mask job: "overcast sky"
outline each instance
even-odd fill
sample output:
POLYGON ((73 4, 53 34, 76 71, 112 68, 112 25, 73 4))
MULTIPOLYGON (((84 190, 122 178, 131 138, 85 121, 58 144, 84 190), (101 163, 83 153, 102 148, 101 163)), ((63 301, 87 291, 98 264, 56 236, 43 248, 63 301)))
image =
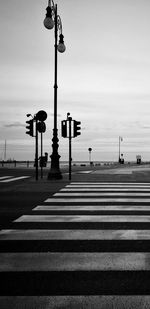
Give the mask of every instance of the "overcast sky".
MULTIPOLYGON (((150 160, 150 17, 150 0, 98 0, 90 1, 58 0, 58 13, 61 17, 66 48, 66 52, 58 55, 58 118, 59 140, 59 152, 62 160, 68 160, 68 139, 61 138, 60 126, 61 120, 66 119, 67 112, 71 113, 72 118, 81 121, 82 130, 81 135, 73 140, 73 160, 89 160, 88 147, 92 147, 92 160, 118 160, 118 146, 119 136, 123 137, 121 144, 121 151, 124 155, 125 160, 135 160, 137 154, 142 155, 143 160, 150 160)), ((0 2, 0 35, 1 41, 0 56, 0 102, 1 106, 0 119, 0 159, 4 157, 4 145, 6 139, 7 145, 7 158, 19 160, 34 160, 34 139, 25 134, 26 118, 27 113, 34 114, 40 110, 45 110, 49 116, 46 121, 47 131, 44 135, 44 151, 51 154, 53 119, 54 52, 54 31, 45 29, 43 25, 48 0, 6 0, 0 2)))

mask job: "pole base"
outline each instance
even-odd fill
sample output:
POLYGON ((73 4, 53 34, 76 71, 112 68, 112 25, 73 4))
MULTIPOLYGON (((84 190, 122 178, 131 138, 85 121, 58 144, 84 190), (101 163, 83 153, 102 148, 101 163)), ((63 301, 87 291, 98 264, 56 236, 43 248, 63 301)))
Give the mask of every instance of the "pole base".
POLYGON ((60 170, 59 160, 61 156, 58 153, 58 149, 59 145, 58 144, 57 129, 53 129, 52 149, 53 149, 51 156, 50 155, 51 161, 51 165, 50 170, 48 174, 48 178, 47 178, 48 180, 55 179, 61 179, 63 178, 60 170))
POLYGON ((63 178, 60 170, 53 168, 51 168, 48 174, 47 180, 48 178, 48 180, 57 179, 62 179, 63 178))

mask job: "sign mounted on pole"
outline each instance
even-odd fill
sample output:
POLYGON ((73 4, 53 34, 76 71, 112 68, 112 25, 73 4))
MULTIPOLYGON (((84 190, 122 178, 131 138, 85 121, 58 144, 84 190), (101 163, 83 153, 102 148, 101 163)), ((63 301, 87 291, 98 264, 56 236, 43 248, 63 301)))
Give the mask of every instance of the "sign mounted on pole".
POLYGON ((36 119, 42 122, 46 120, 47 118, 47 113, 45 111, 41 110, 36 114, 36 119))

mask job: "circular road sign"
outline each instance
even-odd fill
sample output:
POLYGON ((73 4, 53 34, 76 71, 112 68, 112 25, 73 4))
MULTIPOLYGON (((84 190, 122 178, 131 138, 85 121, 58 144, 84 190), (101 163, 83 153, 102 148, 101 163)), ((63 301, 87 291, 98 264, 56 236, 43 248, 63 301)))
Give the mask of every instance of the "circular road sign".
POLYGON ((40 121, 45 121, 47 118, 47 113, 45 111, 41 110, 36 114, 36 119, 40 121))

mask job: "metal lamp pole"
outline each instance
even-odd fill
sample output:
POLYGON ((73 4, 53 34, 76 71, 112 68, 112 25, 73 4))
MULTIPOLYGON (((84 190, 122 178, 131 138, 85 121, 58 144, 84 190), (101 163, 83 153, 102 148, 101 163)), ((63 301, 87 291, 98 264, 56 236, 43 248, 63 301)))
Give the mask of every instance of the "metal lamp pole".
POLYGON ((119 137, 119 160, 118 160, 120 164, 120 135, 119 137))
POLYGON ((89 161, 91 165, 91 156, 92 148, 88 148, 89 154, 89 161))
POLYGON ((58 89, 57 80, 57 53, 58 51, 62 53, 64 52, 66 48, 65 48, 62 31, 62 25, 61 20, 59 15, 57 15, 57 4, 54 4, 53 0, 49 0, 47 10, 46 16, 44 20, 44 25, 47 29, 51 29, 54 27, 55 42, 54 47, 55 56, 54 63, 54 126, 53 130, 52 147, 51 161, 51 165, 50 170, 48 174, 48 179, 61 179, 62 175, 60 170, 59 163, 60 156, 58 153, 58 149, 59 145, 58 143, 59 139, 58 139, 57 118, 57 87, 58 89), (58 41, 58 30, 59 32, 59 44, 58 41))
POLYGON ((118 159, 119 163, 121 162, 120 149, 120 142, 124 140, 123 139, 120 135, 119 138, 119 161, 118 159))

